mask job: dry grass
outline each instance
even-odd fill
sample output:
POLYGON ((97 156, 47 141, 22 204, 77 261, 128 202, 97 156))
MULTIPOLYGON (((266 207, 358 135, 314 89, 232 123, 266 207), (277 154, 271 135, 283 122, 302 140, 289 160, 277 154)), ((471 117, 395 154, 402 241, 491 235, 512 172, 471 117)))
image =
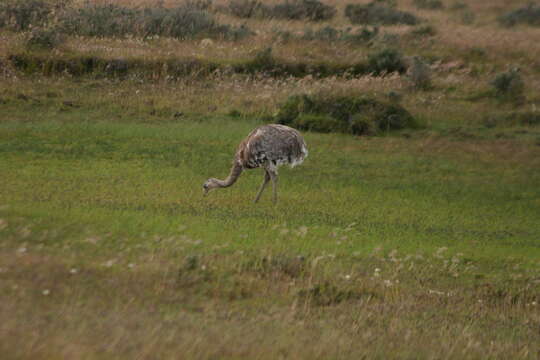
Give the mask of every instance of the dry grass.
MULTIPOLYGON (((108 106, 115 103, 129 114, 150 111, 165 111, 172 114, 179 111, 185 114, 214 115, 222 115, 237 111, 243 115, 256 117, 274 114, 282 103, 292 94, 312 94, 321 93, 370 95, 387 100, 389 93, 398 93, 402 98, 401 103, 429 130, 454 128, 453 136, 463 139, 469 136, 473 142, 483 137, 477 130, 484 128, 485 115, 505 111, 513 111, 511 104, 507 106, 496 104, 491 100, 471 102, 462 100, 468 96, 487 90, 489 84, 478 81, 466 72, 462 73, 446 73, 441 70, 440 77, 435 80, 435 89, 429 92, 411 91, 411 84, 406 77, 395 75, 383 77, 367 76, 347 79, 338 77, 319 79, 310 76, 303 78, 275 78, 264 76, 248 76, 215 72, 211 77, 200 80, 188 78, 173 82, 154 82, 126 81, 112 86, 111 90, 103 92, 98 82, 94 82, 97 88, 65 94, 63 88, 68 86, 69 78, 59 80, 51 79, 38 86, 30 79, 13 78, 4 80, 1 85, 0 96, 16 98, 21 92, 31 98, 44 98, 48 101, 46 94, 50 92, 57 92, 59 104, 63 101, 71 101, 84 106, 108 106), (448 93, 447 89, 461 86, 458 93, 448 93)), ((527 109, 533 110, 535 106, 533 99, 527 109)), ((525 131, 535 134, 535 128, 531 127, 525 131)))
MULTIPOLYGON (((540 81, 535 75, 540 68, 539 57, 540 29, 528 28, 507 29, 499 27, 494 20, 497 16, 515 7, 512 3, 475 1, 468 3, 469 9, 478 15, 478 22, 472 26, 459 24, 452 20, 454 15, 450 10, 420 12, 420 16, 433 25, 437 32, 434 38, 420 39, 408 36, 410 28, 405 26, 387 27, 382 31, 400 35, 398 45, 408 55, 421 55, 434 59, 433 74, 436 91, 426 94, 417 94, 405 97, 404 102, 410 110, 423 114, 424 121, 429 125, 440 118, 440 113, 451 114, 453 118, 462 118, 463 123, 481 123, 483 114, 493 111, 493 104, 466 104, 474 109, 466 119, 454 100, 485 91, 495 73, 511 66, 520 66, 524 75, 528 97, 533 105, 540 103, 540 81), (447 94, 443 89, 458 88, 459 93, 447 94)), ((144 41, 136 38, 124 39, 69 38, 66 44, 53 51, 54 56, 63 57, 75 53, 100 56, 106 59, 133 59, 152 60, 173 58, 186 59, 192 58, 227 63, 233 63, 250 59, 271 43, 274 57, 285 61, 303 63, 352 64, 365 61, 372 49, 364 46, 352 46, 342 42, 306 41, 294 38, 286 42, 275 42, 276 30, 287 31, 300 37, 307 25, 301 21, 261 20, 251 19, 247 21, 217 13, 219 22, 237 25, 245 23, 258 34, 238 42, 203 42, 199 40, 185 41, 164 38, 144 41)), ((219 75, 201 87, 212 86, 216 105, 197 105, 197 98, 208 91, 189 86, 189 100, 183 101, 182 107, 193 108, 197 113, 218 107, 225 112, 234 109, 249 113, 265 113, 271 111, 289 94, 299 92, 310 92, 332 88, 348 90, 377 92, 400 91, 407 93, 409 85, 406 79, 379 80, 366 77, 351 80, 335 79, 316 81, 309 78, 298 81, 266 79, 255 81, 236 78, 227 79, 219 75), (222 91, 236 91, 233 96, 222 91)), ((21 51, 21 35, 3 34, 0 49, 3 56, 21 51)), ((338 16, 329 23, 308 26, 314 28, 330 25, 343 28, 349 25, 340 12, 338 16)), ((121 5, 140 6, 156 5, 154 1, 135 1, 125 0, 121 5)), ((400 8, 417 13, 411 2, 400 2, 400 8)), ((327 2, 341 8, 345 4, 338 2, 327 2)), ((165 2, 164 6, 175 6, 178 2, 165 2)), ((4 68, 4 73, 13 74, 12 69, 4 68)))
MULTIPOLYGON (((482 48, 490 52, 492 51, 494 56, 506 56, 509 49, 513 52, 532 59, 538 59, 538 44, 540 40, 540 29, 525 27, 514 29, 501 28, 496 21, 497 17, 518 7, 522 4, 502 1, 467 1, 467 7, 478 19, 474 26, 463 25, 452 20, 455 14, 449 10, 439 11, 419 10, 409 1, 401 1, 398 8, 417 14, 431 24, 438 30, 437 43, 442 48, 457 48, 461 50, 465 50, 476 47, 482 48)), ((283 31, 300 32, 306 29, 306 24, 300 21, 268 20, 251 19, 247 20, 240 20, 230 16, 221 14, 217 16, 226 23, 240 24, 245 22, 251 29, 256 29, 259 34, 270 33, 276 29, 283 31)), ((326 4, 333 5, 340 10, 336 18, 322 25, 314 25, 318 27, 329 25, 341 27, 352 26, 343 16, 343 9, 347 3, 369 3, 369 0, 361 1, 356 0, 345 3, 341 1, 325 1, 326 4)), ((155 6, 155 0, 124 0, 119 2, 126 6, 155 6)), ((405 26, 391 26, 385 28, 397 34, 406 32, 410 27, 405 26)), ((177 1, 164 1, 165 6, 177 6, 177 1)), ((213 2, 217 5, 226 4, 226 0, 213 2)), ((268 43, 263 36, 258 43, 268 43)))
MULTIPOLYGON (((257 52, 265 49, 265 44, 273 43, 273 34, 267 34, 232 43, 191 41, 182 41, 171 39, 162 39, 150 41, 144 41, 140 39, 125 39, 121 40, 107 39, 89 39, 83 42, 78 39, 71 39, 66 45, 66 51, 95 54, 111 58, 135 58, 156 59, 172 57, 183 58, 190 57, 200 59, 234 62, 253 58, 257 52)), ((320 62, 346 64, 352 64, 363 60, 367 55, 365 51, 353 51, 345 44, 317 43, 315 48, 305 48, 305 43, 301 45, 300 40, 283 44, 278 44, 272 47, 272 53, 275 58, 282 59, 292 62, 320 62), (304 51, 299 51, 299 47, 304 47, 304 51), (335 60, 337 55, 340 61, 335 60)))
POLYGON ((193 267, 171 260, 164 249, 149 256, 124 258, 120 253, 113 260, 72 256, 64 260, 35 247, 13 249, 4 247, 1 253, 1 291, 9 295, 0 306, 2 349, 7 358, 99 358, 136 357, 141 359, 182 357, 199 359, 239 357, 270 359, 282 356, 289 358, 349 358, 386 356, 422 358, 444 353, 447 358, 475 359, 483 357, 533 359, 540 350, 536 328, 540 320, 540 298, 533 292, 538 286, 534 273, 515 268, 511 287, 485 279, 465 287, 457 282, 439 283, 447 274, 457 272, 464 277, 470 270, 460 257, 448 258, 442 248, 427 260, 424 256, 373 255, 371 260, 343 267, 330 257, 306 259, 303 272, 291 272, 291 259, 278 254, 250 258, 257 261, 267 258, 269 266, 250 266, 247 254, 201 257, 193 267))
MULTIPOLYGON (((251 29, 256 31, 257 35, 238 43, 227 43, 217 42, 209 46, 201 46, 199 41, 179 41, 166 39, 150 42, 146 42, 136 39, 120 40, 72 39, 68 45, 69 51, 74 51, 105 53, 111 56, 136 56, 140 57, 173 56, 191 56, 215 59, 242 59, 273 43, 274 51, 277 57, 301 61, 356 62, 366 56, 366 48, 351 47, 345 44, 314 41, 307 46, 305 41, 294 39, 286 43, 275 44, 276 31, 286 31, 299 36, 309 27, 315 29, 330 25, 342 29, 351 26, 339 10, 337 17, 329 22, 314 25, 296 21, 249 19, 240 19, 222 14, 215 14, 217 21, 238 26, 244 23, 251 29)), ((478 22, 471 26, 461 24, 453 20, 455 13, 447 9, 443 11, 419 11, 411 2, 400 2, 400 8, 418 14, 436 29, 437 33, 434 39, 427 42, 402 38, 398 44, 412 54, 438 54, 448 61, 466 58, 471 49, 481 49, 486 52, 489 62, 502 66, 510 62, 521 64, 526 68, 538 68, 540 29, 528 27, 509 29, 498 26, 495 17, 518 6, 512 3, 475 1, 467 3, 470 11, 477 15, 478 22)), ((124 0, 116 3, 126 6, 157 6, 154 0, 124 0)), ((384 27, 383 31, 404 36, 411 28, 407 26, 384 27)), ((164 1, 165 6, 178 6, 177 1, 164 1)), ((345 7, 344 2, 328 2, 340 8, 345 7)), ((369 1, 354 1, 363 4, 369 1)))

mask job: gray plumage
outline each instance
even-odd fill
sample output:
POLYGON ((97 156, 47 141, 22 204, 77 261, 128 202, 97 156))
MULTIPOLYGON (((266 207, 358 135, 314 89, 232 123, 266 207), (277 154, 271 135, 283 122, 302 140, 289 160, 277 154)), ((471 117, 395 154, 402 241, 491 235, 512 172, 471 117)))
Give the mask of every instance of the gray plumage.
POLYGON ((227 187, 234 184, 244 169, 251 169, 261 167, 265 170, 264 180, 254 202, 257 202, 270 179, 273 186, 273 201, 277 202, 277 183, 278 167, 287 163, 292 167, 301 164, 308 154, 307 146, 301 134, 296 130, 285 125, 273 124, 261 126, 252 131, 239 145, 237 149, 229 176, 224 180, 220 180, 212 178, 208 179, 203 185, 204 193, 216 188, 227 187))

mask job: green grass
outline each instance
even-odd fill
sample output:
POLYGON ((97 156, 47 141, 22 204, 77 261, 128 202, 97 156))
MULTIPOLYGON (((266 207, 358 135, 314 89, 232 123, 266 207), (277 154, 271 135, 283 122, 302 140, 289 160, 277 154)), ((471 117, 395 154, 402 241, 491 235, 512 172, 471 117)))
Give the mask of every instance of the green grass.
POLYGON ((262 177, 261 171, 247 171, 235 187, 202 197, 201 185, 207 177, 226 177, 236 144, 257 124, 252 121, 229 121, 217 119, 198 123, 155 125, 90 122, 64 124, 46 121, 24 124, 7 122, 2 124, 2 154, 4 186, 0 200, 25 216, 46 212, 49 216, 96 225, 101 231, 112 230, 120 235, 133 236, 143 232, 168 235, 180 224, 189 224, 195 236, 202 237, 214 244, 235 240, 240 228, 253 237, 245 246, 257 246, 270 242, 274 235, 264 229, 273 225, 281 225, 314 227, 312 236, 298 243, 287 244, 297 251, 315 252, 334 249, 335 244, 315 241, 336 227, 343 228, 354 222, 355 238, 342 252, 359 251, 378 245, 407 252, 444 246, 460 251, 470 251, 472 256, 506 256, 509 249, 529 259, 539 258, 537 239, 540 228, 538 221, 538 173, 536 168, 493 165, 411 153, 409 140, 382 138, 367 141, 333 135, 306 135, 312 151, 308 162, 293 171, 283 168, 280 180, 280 203, 274 208, 268 198, 258 207, 250 203, 262 177), (393 146, 388 152, 383 149, 391 141, 393 146))
POLYGON ((447 138, 427 131, 411 136, 353 137, 344 135, 305 133, 310 155, 300 167, 280 169, 279 202, 274 206, 267 192, 256 206, 252 201, 263 176, 260 170, 246 171, 234 186, 202 196, 202 183, 209 177, 225 178, 238 142, 260 123, 255 119, 187 115, 175 121, 169 113, 151 115, 133 99, 133 116, 129 118, 117 103, 84 99, 84 84, 72 83, 72 92, 84 100, 77 106, 66 105, 56 98, 39 97, 37 101, 9 99, 0 113, 0 291, 8 295, 0 306, 0 336, 5 339, 0 350, 10 358, 176 358, 180 353, 187 358, 432 358, 444 353, 450 358, 534 358, 538 354, 540 313, 540 176, 537 145, 512 140, 447 138))

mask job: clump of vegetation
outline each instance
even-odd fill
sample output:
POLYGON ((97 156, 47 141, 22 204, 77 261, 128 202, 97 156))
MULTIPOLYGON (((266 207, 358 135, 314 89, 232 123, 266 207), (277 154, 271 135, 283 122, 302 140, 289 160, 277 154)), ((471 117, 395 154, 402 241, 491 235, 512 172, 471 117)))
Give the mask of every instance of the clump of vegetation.
POLYGON ((475 23, 476 17, 475 13, 469 10, 465 10, 461 15, 460 20, 463 25, 471 25, 475 23))
POLYGON ((431 71, 428 65, 423 62, 420 58, 416 57, 412 58, 412 63, 408 70, 408 77, 412 84, 415 89, 424 90, 430 89, 432 86, 431 75, 431 71))
POLYGON ((540 6, 533 3, 531 3, 526 6, 515 10, 508 13, 502 16, 498 19, 501 24, 505 26, 514 26, 519 24, 523 24, 533 26, 540 26, 540 6))
POLYGON ((520 124, 525 125, 535 126, 536 125, 540 125, 540 113, 537 111, 532 111, 530 112, 526 112, 518 113, 517 118, 520 124))
POLYGON ((227 25, 218 24, 208 12, 199 9, 197 4, 193 5, 186 4, 176 8, 152 8, 140 9, 128 8, 112 4, 93 4, 87 3, 83 7, 68 10, 59 18, 59 25, 63 32, 96 37, 134 35, 143 37, 156 36, 165 36, 184 39, 198 37, 219 37, 236 40, 250 34, 250 30, 243 26, 237 28, 227 25))
POLYGON ((403 98, 402 94, 396 91, 390 90, 392 91, 387 92, 385 95, 389 101, 393 103, 397 103, 401 102, 402 98, 403 98))
POLYGON ((189 8, 201 10, 210 10, 212 6, 212 0, 189 0, 185 1, 184 5, 189 8))
POLYGON ((465 2, 461 1, 456 1, 450 6, 450 10, 456 11, 459 10, 463 10, 468 8, 468 6, 465 2))
POLYGON ((256 0, 233 0, 221 11, 227 12, 235 16, 242 18, 248 18, 263 17, 265 16, 266 8, 263 4, 256 0))
POLYGON ((348 31, 342 35, 342 40, 351 43, 358 44, 369 43, 376 38, 379 34, 379 28, 377 27, 370 28, 364 27, 360 29, 353 33, 348 31))
POLYGON ((53 8, 50 3, 42 0, 31 0, 25 1, 7 0, 0 3, 0 28, 4 28, 15 31, 22 31, 27 30, 32 27, 43 26, 48 20, 48 18, 53 8))
POLYGON ((414 0, 413 3, 416 7, 420 9, 435 10, 444 8, 444 3, 440 0, 414 0))
POLYGON ((302 36, 303 40, 310 40, 331 41, 335 41, 339 39, 342 35, 342 31, 334 28, 330 26, 326 26, 326 27, 316 30, 309 29, 305 30, 302 36))
POLYGON ((274 35, 275 39, 283 43, 286 43, 293 39, 297 37, 290 31, 286 30, 280 30, 274 29, 274 35))
POLYGON ((496 75, 491 82, 495 92, 496 97, 502 100, 508 101, 521 102, 524 98, 524 92, 525 88, 524 83, 521 76, 518 68, 511 68, 510 70, 496 75))
POLYGON ((60 19, 61 28, 66 32, 80 35, 101 37, 112 36, 123 36, 132 32, 133 26, 137 19, 138 11, 113 4, 95 5, 86 2, 85 6, 75 9, 69 9, 60 19))
POLYGON ((420 22, 417 17, 410 13, 398 10, 390 6, 386 6, 378 0, 365 5, 359 4, 348 4, 345 9, 345 16, 354 24, 383 25, 394 25, 398 24, 415 25, 420 22))
POLYGON ((399 51, 395 50, 396 49, 387 48, 374 53, 368 56, 368 67, 369 71, 376 75, 381 75, 395 72, 404 73, 406 70, 406 66, 402 56, 399 51))
POLYGON ((252 61, 247 65, 257 71, 265 71, 270 70, 275 67, 276 62, 272 54, 272 48, 268 47, 256 53, 252 61))
POLYGON ((330 26, 327 26, 315 31, 311 29, 306 30, 302 36, 303 40, 335 41, 342 41, 355 44, 369 44, 379 33, 379 27, 374 27, 372 28, 364 27, 353 32, 348 28, 344 30, 334 28, 330 26))
POLYGON ((471 25, 475 22, 476 18, 476 14, 471 10, 469 8, 468 4, 462 1, 456 1, 449 6, 449 10, 453 11, 455 13, 452 17, 454 20, 464 25, 471 25))
POLYGON ((13 68, 28 74, 40 73, 47 76, 66 73, 76 76, 91 74, 97 76, 124 76, 128 74, 139 78, 160 79, 165 78, 171 80, 186 77, 195 77, 200 78, 209 76, 216 71, 229 74, 234 73, 256 75, 264 74, 273 77, 304 77, 310 75, 314 77, 321 78, 332 76, 352 76, 373 73, 364 61, 354 64, 338 64, 291 62, 273 58, 271 48, 267 48, 256 53, 252 59, 230 64, 190 58, 178 59, 173 58, 163 59, 132 59, 102 57, 91 55, 73 54, 62 56, 51 56, 37 52, 24 52, 12 54, 7 57, 13 68))
POLYGON ((377 4, 383 6, 385 6, 395 8, 397 5, 397 1, 395 0, 373 0, 372 3, 377 4))
POLYGON ((465 52, 464 57, 467 61, 481 61, 485 60, 488 54, 487 54, 486 50, 480 47, 471 47, 465 52))
POLYGON ((311 21, 321 21, 328 20, 334 17, 337 11, 334 7, 324 4, 317 0, 295 0, 291 1, 285 1, 284 3, 275 5, 272 9, 272 17, 296 20, 305 19, 311 21))
POLYGON ((328 133, 333 132, 349 132, 347 124, 327 114, 299 114, 297 118, 293 121, 294 126, 301 129, 305 129, 316 132, 328 133))
POLYGON ((484 120, 484 126, 488 128, 501 127, 506 127, 518 125, 523 126, 536 126, 540 125, 540 112, 534 111, 514 112, 496 113, 488 115, 484 120))
POLYGON ((271 18, 295 20, 321 21, 328 20, 334 17, 337 11, 333 6, 327 5, 317 0, 293 0, 273 5, 268 5, 256 0, 235 0, 230 2, 224 10, 236 16, 243 18, 271 18))
MULTIPOLYGON (((70 33, 81 35, 102 37, 111 36, 124 36, 132 32, 139 14, 138 10, 119 6, 114 4, 93 4, 88 3, 79 8, 67 10, 60 19, 60 25, 63 31, 70 33)), ((156 24, 160 21, 156 19, 156 24)))
POLYGON ((424 37, 428 37, 436 35, 437 31, 433 25, 420 25, 420 26, 413 28, 410 32, 411 35, 415 36, 424 37))
POLYGON ((384 102, 371 97, 363 96, 344 96, 329 94, 308 95, 303 94, 289 97, 279 110, 274 119, 278 123, 292 126, 300 129, 319 132, 336 132, 349 133, 357 135, 373 135, 386 131, 414 127, 416 122, 410 113, 398 104, 384 102))
POLYGON ((137 78, 160 79, 177 79, 189 76, 203 77, 212 73, 217 69, 218 65, 201 61, 175 59, 139 61, 138 59, 117 59, 103 58, 92 55, 82 55, 74 54, 61 57, 51 56, 45 54, 29 52, 8 55, 8 59, 14 68, 27 74, 41 74, 47 76, 62 74, 68 74, 72 76, 81 76, 90 75, 98 77, 124 78, 127 74, 137 78))
POLYGON ((55 29, 51 28, 35 28, 28 34, 26 39, 25 46, 31 49, 37 48, 38 49, 52 49, 56 47, 61 44, 64 40, 64 36, 55 29))
POLYGON ((380 48, 395 48, 399 46, 400 42, 400 35, 395 33, 391 33, 385 32, 376 38, 376 45, 380 48))

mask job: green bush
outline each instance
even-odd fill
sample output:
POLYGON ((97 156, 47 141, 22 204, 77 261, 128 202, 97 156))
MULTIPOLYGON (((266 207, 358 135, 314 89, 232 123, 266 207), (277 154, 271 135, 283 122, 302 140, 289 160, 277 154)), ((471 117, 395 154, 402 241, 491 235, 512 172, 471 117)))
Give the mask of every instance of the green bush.
POLYGON ((113 4, 96 4, 86 3, 84 7, 68 9, 59 19, 60 26, 64 32, 74 34, 80 35, 101 37, 114 36, 123 36, 132 32, 133 26, 136 22, 138 17, 138 10, 123 7, 113 4))
POLYGON ((462 24, 467 25, 473 25, 476 19, 476 14, 473 12, 469 10, 465 10, 461 15, 460 20, 462 24))
POLYGON ((540 6, 530 3, 530 4, 522 8, 517 9, 502 16, 498 19, 501 24, 505 26, 514 26, 520 24, 535 26, 540 26, 540 6))
POLYGON ((48 2, 40 0, 28 0, 24 1, 18 0, 3 0, 0 4, 0 28, 6 28, 15 31, 22 31, 27 30, 31 27, 37 27, 45 25, 52 10, 52 5, 48 2))
POLYGON ((342 35, 341 40, 354 44, 364 44, 372 42, 379 34, 379 28, 375 27, 371 28, 364 27, 360 29, 353 33, 348 31, 342 35))
POLYGON ((411 35, 418 37, 430 37, 436 35, 437 31, 433 25, 420 25, 420 26, 413 28, 410 32, 411 35))
POLYGON ((402 101, 403 95, 400 93, 396 91, 390 90, 385 95, 390 102, 393 103, 398 103, 402 101))
POLYGON ((537 112, 523 112, 518 114, 517 117, 519 124, 523 125, 527 125, 531 126, 540 125, 540 112, 535 111, 537 112))
POLYGON ((236 16, 243 18, 270 18, 296 20, 319 21, 329 20, 334 17, 336 13, 336 9, 332 6, 324 4, 318 0, 287 0, 284 2, 273 5, 267 5, 257 0, 232 0, 224 10, 236 16))
POLYGON ((375 75, 380 75, 382 74, 395 72, 404 73, 406 70, 406 66, 401 55, 397 50, 393 49, 384 49, 368 56, 368 67, 369 71, 375 75))
POLYGON ((415 25, 419 22, 418 18, 412 14, 407 12, 397 10, 391 7, 380 5, 379 2, 373 2, 366 5, 356 4, 348 4, 345 9, 345 15, 353 24, 376 25, 394 25, 398 24, 415 25))
POLYGON ((86 3, 83 7, 68 10, 59 18, 59 25, 65 33, 99 37, 132 35, 144 37, 157 35, 184 39, 198 36, 203 37, 219 37, 236 40, 252 33, 244 26, 237 28, 226 25, 218 24, 208 12, 199 9, 197 3, 189 3, 176 8, 165 8, 161 7, 140 9, 128 8, 112 4, 96 4, 86 3))
POLYGON ((412 64, 408 71, 408 77, 412 84, 415 89, 424 90, 430 89, 432 86, 431 75, 431 71, 428 65, 423 62, 420 58, 414 57, 412 60, 412 64))
POLYGON ((334 17, 337 11, 334 7, 324 4, 317 0, 291 0, 274 6, 271 11, 272 17, 285 19, 296 20, 321 21, 328 20, 334 17))
POLYGON ((371 135, 386 131, 414 127, 415 123, 413 117, 402 106, 381 101, 368 97, 325 95, 320 94, 313 96, 304 94, 291 96, 280 108, 274 119, 278 123, 292 126, 300 129, 321 132, 340 132, 361 135, 371 135))
POLYGON ((298 128, 310 131, 326 133, 335 132, 347 132, 347 128, 344 123, 326 114, 299 114, 294 122, 294 126, 298 128))
POLYGON ((495 94, 498 98, 502 100, 519 101, 523 100, 524 94, 524 83, 522 79, 520 74, 519 69, 515 68, 508 71, 501 73, 497 74, 491 82, 491 84, 494 88, 495 94))
POLYGON ((325 27, 315 31, 309 29, 305 31, 302 37, 305 40, 311 40, 330 41, 334 41, 338 40, 342 37, 343 33, 341 30, 338 30, 330 26, 325 27))
POLYGON ((51 49, 55 48, 62 43, 64 39, 63 35, 59 33, 56 29, 35 28, 28 34, 26 38, 25 45, 28 48, 51 49))
POLYGON ((522 112, 515 112, 497 113, 491 114, 485 117, 484 122, 484 126, 489 128, 498 127, 521 126, 536 126, 540 125, 540 112, 534 111, 526 111, 522 112))
POLYGON ((455 11, 463 10, 468 8, 468 6, 465 2, 461 1, 457 0, 459 1, 455 1, 450 7, 450 10, 455 11))
POLYGON ((376 119, 373 112, 368 112, 364 113, 358 113, 351 116, 349 123, 350 132, 354 134, 371 135, 375 135, 377 132, 377 128, 376 119))
POLYGON ((264 17, 267 8, 261 3, 257 0, 233 0, 229 2, 226 11, 235 16, 242 18, 247 18, 264 17))
POLYGON ((334 41, 341 41, 353 44, 368 44, 378 35, 379 31, 378 27, 369 28, 365 27, 358 29, 353 33, 350 28, 344 30, 336 29, 330 26, 327 26, 315 31, 311 29, 305 30, 301 38, 304 40, 334 41))
POLYGON ((212 6, 212 0, 188 0, 184 2, 184 6, 192 9, 201 10, 210 10, 212 6))
POLYGON ((397 0, 373 0, 371 3, 378 5, 394 8, 397 6, 397 0))
POLYGON ((443 2, 440 0, 414 0, 413 3, 417 8, 422 9, 435 10, 444 8, 443 2))
POLYGON ((268 47, 256 53, 253 59, 247 66, 251 68, 253 72, 262 72, 270 70, 274 68, 276 62, 272 54, 272 48, 268 47))

